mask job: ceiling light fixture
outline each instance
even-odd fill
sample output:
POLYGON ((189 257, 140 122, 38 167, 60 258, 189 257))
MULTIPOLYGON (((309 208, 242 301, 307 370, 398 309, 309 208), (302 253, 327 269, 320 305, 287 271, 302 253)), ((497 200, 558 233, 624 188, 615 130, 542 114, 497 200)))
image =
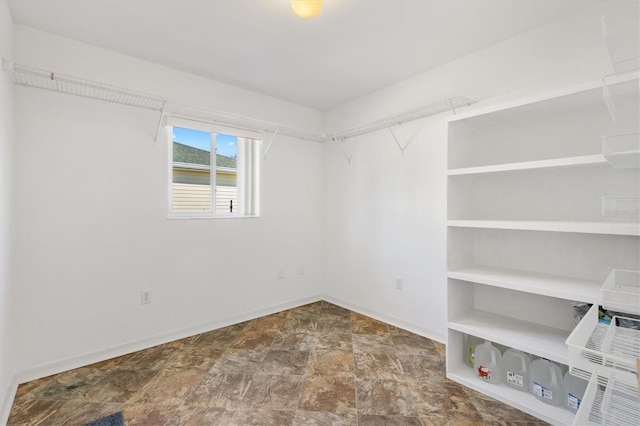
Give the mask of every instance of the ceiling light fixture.
POLYGON ((296 15, 302 18, 312 18, 318 15, 322 9, 323 5, 323 0, 291 0, 291 6, 293 10, 296 15))

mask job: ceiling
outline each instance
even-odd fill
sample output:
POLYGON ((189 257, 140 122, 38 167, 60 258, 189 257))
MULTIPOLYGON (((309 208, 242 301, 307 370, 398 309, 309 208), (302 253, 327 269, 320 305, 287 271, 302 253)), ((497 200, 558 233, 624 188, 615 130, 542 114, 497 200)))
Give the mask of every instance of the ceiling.
POLYGON ((600 0, 326 0, 320 16, 310 20, 299 19, 292 13, 288 1, 273 0, 8 0, 14 22, 157 63, 321 110, 325 110, 398 81, 428 70, 604 1, 600 0))

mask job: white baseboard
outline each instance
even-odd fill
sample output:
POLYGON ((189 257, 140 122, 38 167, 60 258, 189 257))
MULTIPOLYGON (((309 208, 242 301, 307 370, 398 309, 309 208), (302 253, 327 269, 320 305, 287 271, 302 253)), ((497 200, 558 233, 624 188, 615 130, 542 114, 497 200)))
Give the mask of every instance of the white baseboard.
POLYGON ((14 375, 11 383, 8 390, 6 392, 4 400, 0 409, 0 425, 7 425, 9 417, 13 402, 14 401, 18 386, 18 380, 16 375, 14 375))
POLYGON ((370 317, 405 330, 444 344, 446 343, 446 336, 441 332, 436 331, 411 322, 407 321, 384 314, 370 310, 361 306, 357 305, 326 295, 322 298, 326 301, 350 310, 370 317))
POLYGON ((97 351, 34 367, 16 374, 17 383, 23 383, 78 368, 163 344, 202 333, 272 314, 307 304, 323 300, 322 295, 316 295, 275 305, 210 323, 206 323, 169 332, 114 346, 97 351))

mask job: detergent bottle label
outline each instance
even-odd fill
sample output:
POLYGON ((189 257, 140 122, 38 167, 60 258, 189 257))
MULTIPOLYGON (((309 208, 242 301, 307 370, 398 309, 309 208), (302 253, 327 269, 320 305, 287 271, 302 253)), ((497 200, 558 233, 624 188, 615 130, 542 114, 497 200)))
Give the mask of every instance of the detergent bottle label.
POLYGON ((580 406, 581 400, 575 396, 570 393, 568 393, 567 398, 567 403, 568 407, 574 410, 577 410, 580 406))
POLYGON ((520 387, 524 387, 524 378, 523 376, 513 372, 507 371, 507 382, 510 384, 520 387))
POLYGON ((492 373, 490 368, 485 367, 481 365, 478 365, 478 376, 482 379, 486 380, 490 380, 491 379, 491 375, 492 373))
POLYGON ((553 399, 553 396, 552 391, 535 382, 533 382, 533 394, 546 399, 553 399))

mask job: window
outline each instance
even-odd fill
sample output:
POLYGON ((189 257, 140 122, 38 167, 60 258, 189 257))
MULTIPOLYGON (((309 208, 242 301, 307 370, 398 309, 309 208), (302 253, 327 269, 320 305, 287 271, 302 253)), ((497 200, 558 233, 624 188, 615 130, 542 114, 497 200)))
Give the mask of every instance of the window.
POLYGON ((168 119, 170 134, 170 189, 169 212, 171 217, 224 217, 255 216, 259 214, 259 141, 258 133, 234 128, 223 127, 177 119, 168 119))

